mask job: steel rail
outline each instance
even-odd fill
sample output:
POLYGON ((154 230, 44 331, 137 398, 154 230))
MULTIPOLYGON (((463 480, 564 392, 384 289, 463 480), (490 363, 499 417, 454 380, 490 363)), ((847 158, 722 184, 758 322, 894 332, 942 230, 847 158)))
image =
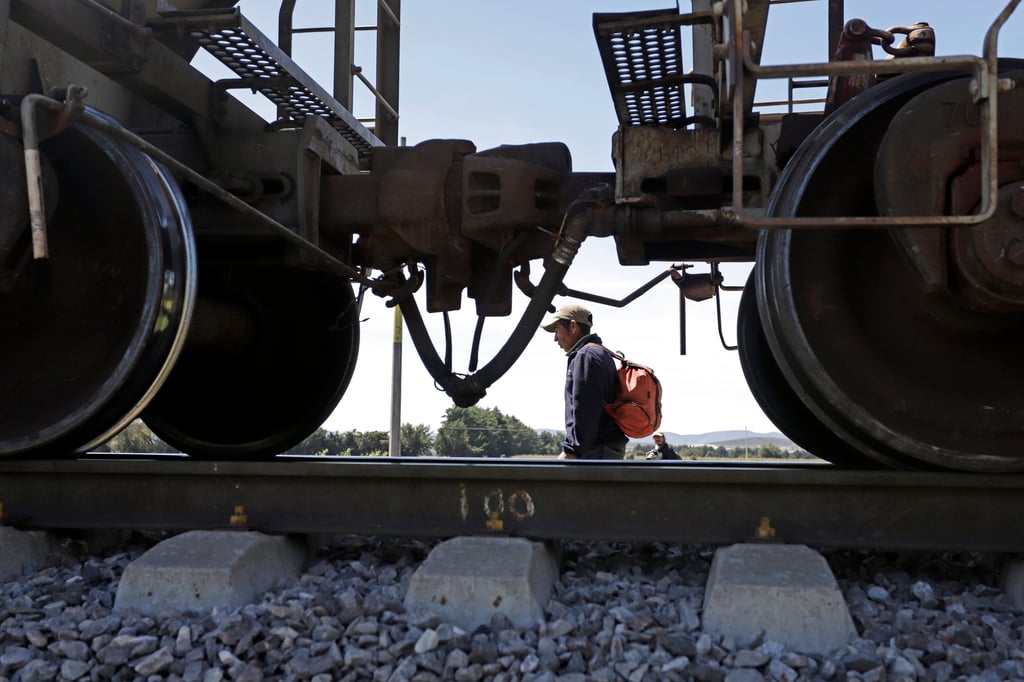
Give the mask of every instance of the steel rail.
POLYGON ((493 534, 548 539, 580 539, 671 542, 685 544, 724 544, 760 540, 828 547, 1024 551, 1018 513, 1024 500, 1024 475, 849 471, 823 466, 741 468, 724 464, 665 463, 499 459, 489 460, 280 457, 271 462, 204 462, 187 459, 137 455, 88 459, 0 459, 0 502, 5 524, 25 529, 96 528, 181 530, 231 528, 279 533, 381 535, 423 537, 493 534))

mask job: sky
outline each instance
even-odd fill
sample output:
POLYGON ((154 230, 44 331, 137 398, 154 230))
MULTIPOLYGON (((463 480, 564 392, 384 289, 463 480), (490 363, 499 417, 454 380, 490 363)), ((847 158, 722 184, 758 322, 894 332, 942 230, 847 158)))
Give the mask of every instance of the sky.
MULTIPOLYGON (((401 11, 400 134, 409 146, 431 138, 469 139, 481 150, 504 144, 561 141, 569 146, 575 171, 612 171, 611 138, 618 124, 593 35, 591 16, 593 12, 656 9, 671 5, 666 0, 636 1, 520 0, 499 3, 488 0, 403 0, 401 11)), ((667 280, 623 309, 591 304, 595 330, 608 346, 654 369, 664 386, 662 429, 685 435, 721 430, 777 431, 749 393, 736 352, 721 347, 714 300, 687 303, 687 355, 679 355, 678 290, 667 280)), ((361 313, 361 350, 349 389, 323 427, 332 431, 390 429, 394 312, 381 299, 368 294, 361 313)), ((539 330, 513 369, 489 388, 478 407, 496 408, 534 428, 562 429, 565 356, 548 333, 539 330)), ((975 0, 966 12, 954 13, 963 2, 846 0, 846 14, 880 28, 926 21, 936 29, 938 55, 981 54, 984 33, 1006 2, 975 0)), ((766 65, 827 60, 826 0, 773 6, 762 61, 766 65)), ((669 262, 640 267, 618 265, 612 238, 587 239, 564 281, 568 287, 615 299, 623 298, 665 269, 669 262)), ((439 427, 452 400, 435 388, 406 333, 402 346, 401 422, 439 427)), ((332 81, 331 48, 325 37, 309 34, 295 36, 294 60, 329 89, 332 81)), ((463 310, 452 314, 454 371, 466 373, 475 319, 472 299, 463 298, 463 310)), ((479 365, 485 365, 518 321, 527 299, 515 290, 511 318, 489 318, 485 324, 479 365)), ((269 36, 276 36, 276 1, 240 0, 241 11, 269 36)), ((294 26, 323 26, 331 21, 333 3, 322 0, 298 0, 294 26)), ((1024 7, 1004 27, 1000 44, 1005 55, 1024 42, 1024 7)), ((738 292, 722 293, 722 332, 727 343, 734 344, 738 292)), ((372 33, 357 36, 356 60, 368 73, 373 69, 372 33)), ((724 265, 725 285, 742 286, 749 268, 748 263, 724 265)), ((375 0, 357 2, 357 24, 374 24, 375 0)), ((435 347, 443 347, 440 315, 427 316, 435 347)), ((369 95, 356 95, 355 115, 370 116, 369 95)), ((780 81, 758 88, 764 98, 776 99, 770 88, 785 88, 780 81)), ((216 75, 218 67, 200 60, 195 65, 216 75)), ((708 272, 708 266, 697 262, 690 273, 708 272)), ((270 112, 264 101, 251 103, 256 110, 270 112)), ((542 270, 535 262, 534 282, 542 270)), ((556 296, 556 306, 570 301, 556 296)))

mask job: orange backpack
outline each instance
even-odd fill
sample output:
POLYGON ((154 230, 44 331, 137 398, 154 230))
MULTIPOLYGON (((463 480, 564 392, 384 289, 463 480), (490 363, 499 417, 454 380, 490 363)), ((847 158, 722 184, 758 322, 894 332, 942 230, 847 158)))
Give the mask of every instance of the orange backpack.
POLYGON ((662 416, 661 411, 662 390, 660 382, 651 368, 633 362, 600 344, 587 344, 600 347, 622 363, 617 372, 616 394, 613 401, 605 405, 604 410, 629 438, 644 438, 650 436, 659 428, 662 416))

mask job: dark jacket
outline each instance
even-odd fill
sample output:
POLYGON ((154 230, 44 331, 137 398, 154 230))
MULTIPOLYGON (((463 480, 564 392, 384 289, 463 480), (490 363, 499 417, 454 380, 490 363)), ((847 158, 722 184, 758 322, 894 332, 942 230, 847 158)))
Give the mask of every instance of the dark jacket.
POLYGON ((566 436, 562 445, 563 451, 574 455, 578 458, 622 458, 627 438, 604 410, 604 405, 614 400, 617 380, 617 368, 611 355, 600 347, 587 344, 601 344, 601 338, 595 334, 591 334, 580 339, 567 354, 568 359, 565 389, 565 420, 566 436))
POLYGON ((646 458, 649 459, 672 460, 680 460, 681 458, 667 442, 657 445, 652 449, 646 453, 646 458))

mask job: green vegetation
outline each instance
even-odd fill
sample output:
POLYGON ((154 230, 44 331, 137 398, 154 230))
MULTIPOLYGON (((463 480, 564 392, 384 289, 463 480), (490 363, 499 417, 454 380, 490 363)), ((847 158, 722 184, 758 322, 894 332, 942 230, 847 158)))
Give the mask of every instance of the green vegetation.
MULTIPOLYGON (((721 460, 726 459, 804 460, 813 460, 818 458, 801 449, 789 450, 770 444, 753 447, 739 447, 727 448, 722 445, 709 445, 680 446, 671 445, 682 460, 711 459, 721 460)), ((647 443, 637 443, 628 449, 626 459, 645 459, 645 453, 651 449, 651 445, 647 443)))
POLYGON ((535 431, 514 417, 504 415, 496 408, 485 409, 476 407, 463 408, 453 407, 448 409, 435 439, 435 451, 446 456, 459 457, 498 457, 535 454, 545 454, 556 455, 560 452, 561 434, 546 433, 535 431))
MULTIPOLYGON (((512 416, 503 414, 498 408, 452 407, 446 411, 443 422, 435 435, 428 425, 401 424, 401 456, 408 457, 440 456, 445 457, 556 457, 565 433, 534 430, 512 416)), ((387 456, 389 452, 389 433, 384 431, 330 431, 320 428, 288 452, 295 454, 346 456, 387 456)), ((723 445, 684 446, 671 444, 683 460, 730 459, 806 460, 816 458, 802 450, 788 450, 772 444, 728 448, 723 445)), ((97 450, 110 452, 141 453, 174 452, 172 448, 158 438, 138 419, 97 450)), ((631 445, 625 458, 641 460, 652 446, 650 442, 641 441, 631 445)))
MULTIPOLYGON (((451 407, 446 413, 444 420, 435 436, 428 425, 402 424, 400 428, 402 457, 422 457, 438 454, 449 457, 501 457, 523 455, 556 456, 560 450, 562 434, 535 431, 516 418, 505 415, 496 409, 451 407)), ((385 431, 331 431, 320 428, 288 451, 293 454, 344 456, 388 456, 390 434, 385 431)), ((105 452, 140 453, 175 452, 172 448, 154 435, 141 420, 136 420, 97 450, 105 452)))
POLYGON ((178 451, 157 437, 140 419, 136 419, 116 435, 105 443, 94 450, 98 452, 133 453, 174 453, 178 451))

